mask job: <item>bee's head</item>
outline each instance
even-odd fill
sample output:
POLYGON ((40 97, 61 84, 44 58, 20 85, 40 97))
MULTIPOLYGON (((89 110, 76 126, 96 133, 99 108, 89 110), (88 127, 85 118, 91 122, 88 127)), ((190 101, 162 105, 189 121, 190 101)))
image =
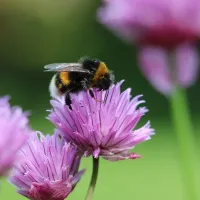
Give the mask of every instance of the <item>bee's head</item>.
POLYGON ((99 77, 96 81, 94 85, 94 87, 98 88, 100 90, 105 90, 109 89, 111 85, 112 85, 114 81, 114 77, 112 73, 110 72, 105 74, 104 75, 104 76, 99 77))

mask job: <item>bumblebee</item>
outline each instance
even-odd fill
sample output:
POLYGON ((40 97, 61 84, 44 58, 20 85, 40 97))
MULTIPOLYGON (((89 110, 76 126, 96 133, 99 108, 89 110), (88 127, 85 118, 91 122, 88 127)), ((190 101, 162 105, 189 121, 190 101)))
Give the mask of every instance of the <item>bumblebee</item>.
POLYGON ((114 80, 114 76, 112 72, 108 69, 105 63, 97 59, 82 58, 76 63, 58 63, 50 64, 45 66, 46 71, 53 71, 57 72, 53 77, 50 83, 50 84, 49 88, 51 96, 54 98, 61 95, 65 95, 65 101, 67 105, 71 108, 71 102, 70 93, 77 93, 83 90, 89 90, 89 92, 92 98, 95 98, 92 88, 96 88, 99 90, 108 90, 111 85, 113 84, 114 80))

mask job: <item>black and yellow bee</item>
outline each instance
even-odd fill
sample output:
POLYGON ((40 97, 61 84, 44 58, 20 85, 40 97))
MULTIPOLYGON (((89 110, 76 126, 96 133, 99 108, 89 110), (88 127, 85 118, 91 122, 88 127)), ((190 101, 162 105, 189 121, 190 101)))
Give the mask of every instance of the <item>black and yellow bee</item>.
POLYGON ((55 71, 57 72, 53 77, 51 81, 49 89, 50 91, 51 96, 54 98, 61 95, 65 95, 65 99, 67 106, 68 104, 71 108, 70 103, 71 105, 70 93, 76 93, 83 90, 89 90, 91 97, 95 98, 92 88, 96 88, 100 90, 108 90, 111 85, 113 84, 114 80, 114 76, 112 72, 108 69, 105 63, 101 61, 96 59, 82 58, 79 62, 75 63, 58 63, 50 64, 45 66, 46 71, 55 71))

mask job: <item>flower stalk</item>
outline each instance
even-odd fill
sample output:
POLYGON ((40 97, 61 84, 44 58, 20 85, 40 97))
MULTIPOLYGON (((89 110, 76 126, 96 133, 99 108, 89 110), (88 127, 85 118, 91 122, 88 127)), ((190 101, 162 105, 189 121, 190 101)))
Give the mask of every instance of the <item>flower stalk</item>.
POLYGON ((94 192, 97 180, 98 175, 99 163, 99 158, 94 158, 93 156, 93 170, 91 179, 89 187, 87 193, 85 200, 91 200, 94 192))
POLYGON ((193 134, 192 126, 190 118, 187 100, 185 92, 183 89, 177 87, 174 93, 171 97, 171 106, 173 123, 178 142, 180 158, 184 182, 185 186, 185 190, 187 193, 187 199, 197 200, 198 199, 195 181, 195 158, 194 160, 195 150, 194 148, 195 144, 193 134))

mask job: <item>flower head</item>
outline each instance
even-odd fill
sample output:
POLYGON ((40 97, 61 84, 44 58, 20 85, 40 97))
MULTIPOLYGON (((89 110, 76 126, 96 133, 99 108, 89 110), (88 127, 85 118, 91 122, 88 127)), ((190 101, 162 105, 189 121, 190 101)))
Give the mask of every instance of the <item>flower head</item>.
POLYGON ((173 2, 166 0, 125 0, 104 0, 103 5, 98 12, 98 16, 99 20, 109 28, 113 30, 117 34, 129 41, 132 42, 144 45, 148 45, 159 46, 167 48, 173 48, 185 42, 191 41, 195 41, 199 37, 200 31, 200 15, 199 11, 200 7, 200 2, 197 0, 174 0, 173 2))
POLYGON ((102 6, 98 11, 98 17, 99 21, 113 31, 117 35, 132 44, 136 44, 140 47, 139 62, 141 69, 147 78, 155 88, 166 95, 171 95, 176 85, 187 88, 192 85, 197 79, 198 61, 197 51, 194 44, 200 36, 200 0, 176 0, 172 1, 164 0, 104 0, 102 6))
POLYGON ((9 102, 8 103, 9 99, 8 97, 2 97, 4 98, 0 98, 0 176, 6 175, 7 171, 10 169, 14 162, 19 160, 20 159, 17 155, 18 150, 22 147, 28 138, 28 135, 31 131, 28 126, 28 121, 27 114, 22 112, 21 108, 17 107, 13 108, 10 107, 9 102))
POLYGON ((20 162, 16 164, 11 175, 10 180, 18 189, 19 193, 28 198, 34 200, 45 200, 49 199, 54 200, 64 200, 69 194, 73 189, 81 177, 84 171, 78 172, 79 165, 81 156, 77 155, 76 148, 65 142, 56 134, 52 136, 45 136, 40 133, 34 133, 30 138, 25 146, 21 149, 20 154, 23 158, 20 162))
POLYGON ((72 101, 72 111, 64 104, 64 99, 52 100, 51 103, 53 107, 49 118, 57 127, 57 132, 64 137, 67 141, 71 141, 79 147, 79 148, 86 156, 91 154, 95 157, 103 156, 106 159, 113 161, 127 159, 134 159, 140 157, 135 153, 129 152, 135 145, 149 139, 153 132, 153 131, 150 127, 150 123, 148 122, 142 127, 138 129, 135 128, 140 119, 147 111, 146 107, 137 108, 138 105, 145 101, 138 99, 142 96, 137 96, 131 100, 130 89, 128 89, 121 93, 120 90, 121 83, 118 83, 110 88, 106 101, 107 102, 100 102, 96 101, 105 99, 106 92, 94 90, 96 100, 90 96, 89 92, 85 91, 80 92, 77 94, 71 95, 72 101))

